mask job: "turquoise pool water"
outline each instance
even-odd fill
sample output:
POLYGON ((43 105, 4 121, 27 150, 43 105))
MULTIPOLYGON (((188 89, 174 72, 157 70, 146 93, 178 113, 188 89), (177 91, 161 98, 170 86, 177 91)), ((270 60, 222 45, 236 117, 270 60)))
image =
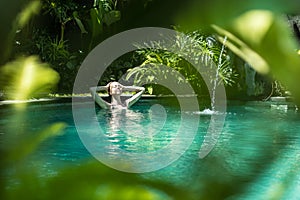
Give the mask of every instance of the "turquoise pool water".
MULTIPOLYGON (((200 115, 199 127, 193 127, 193 117, 199 117, 199 113, 191 111, 187 113, 191 120, 191 127, 188 122, 185 126, 198 131, 189 148, 175 161, 165 168, 152 172, 140 174, 147 179, 160 179, 201 195, 206 194, 227 196, 231 199, 271 199, 272 196, 281 197, 277 199, 297 199, 300 195, 300 114, 290 102, 287 106, 275 106, 268 102, 236 102, 228 102, 224 128, 213 151, 203 159, 199 159, 199 151, 211 119, 211 115, 200 115)), ((109 112, 96 107, 96 115, 97 121, 103 132, 104 137, 110 142, 110 146, 102 145, 101 141, 94 137, 95 148, 102 149, 109 156, 116 157, 117 149, 135 153, 141 153, 154 152, 169 145, 178 136, 176 132, 180 125, 181 113, 177 104, 171 101, 163 100, 142 100, 128 111, 109 112), (155 104, 156 109, 150 109, 155 104), (140 135, 145 132, 149 135, 140 135), (159 115, 154 112, 159 111, 159 115)), ((58 168, 70 165, 79 165, 89 159, 95 159, 82 143, 74 125, 71 103, 35 103, 28 106, 23 117, 23 123, 18 125, 19 130, 30 130, 35 131, 41 129, 46 124, 57 122, 64 122, 68 125, 63 134, 43 142, 40 148, 31 158, 33 163, 38 161, 44 174, 55 174, 58 168)), ((11 106, 1 106, 0 111, 0 132, 5 134, 5 127, 15 126, 13 119, 15 111, 11 106)), ((82 102, 79 106, 82 110, 83 120, 89 120, 84 118, 87 103, 82 102)), ((94 130, 86 127, 87 134, 91 134, 94 130)))

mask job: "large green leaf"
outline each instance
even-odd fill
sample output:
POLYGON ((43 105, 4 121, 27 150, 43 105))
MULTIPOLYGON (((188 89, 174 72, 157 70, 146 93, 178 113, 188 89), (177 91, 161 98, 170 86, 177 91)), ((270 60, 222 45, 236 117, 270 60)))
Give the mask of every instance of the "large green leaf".
POLYGON ((103 19, 105 24, 109 26, 110 25, 116 22, 121 19, 121 12, 116 10, 113 10, 111 11, 107 13, 106 12, 103 19))
POLYGON ((78 17, 78 13, 76 11, 75 13, 74 11, 73 16, 77 24, 80 29, 82 34, 87 33, 87 32, 82 22, 78 17))

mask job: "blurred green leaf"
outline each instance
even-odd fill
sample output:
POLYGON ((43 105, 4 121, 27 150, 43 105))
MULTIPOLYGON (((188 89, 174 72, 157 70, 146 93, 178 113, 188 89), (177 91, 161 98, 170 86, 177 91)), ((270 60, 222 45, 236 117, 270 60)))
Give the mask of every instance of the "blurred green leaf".
POLYGON ((0 6, 0 17, 1 29, 0 34, 2 42, 0 53, 0 64, 3 64, 9 59, 16 34, 18 30, 22 28, 28 23, 32 16, 39 12, 42 3, 38 0, 14 0, 12 1, 1 1, 0 6))
POLYGON ((233 26, 236 31, 240 35, 243 40, 247 41, 251 41, 251 45, 254 46, 259 45, 264 39, 272 24, 274 20, 274 15, 271 11, 265 10, 251 10, 244 13, 233 20, 233 26))
MULTIPOLYGON (((227 27, 231 22, 244 13, 251 10, 268 10, 274 13, 295 13, 299 12, 300 6, 298 0, 290 0, 286 1, 280 0, 264 0, 266 1, 256 0, 247 1, 229 0, 224 1, 222 0, 212 0, 208 1, 204 0, 189 0, 185 2, 185 7, 177 16, 177 22, 184 28, 189 29, 200 29, 209 28, 211 24, 216 24, 222 27, 227 27)), ((244 25, 247 26, 247 24, 244 25)))
POLYGON ((25 58, 20 58, 14 61, 8 63, 4 66, 0 68, 1 75, 0 78, 0 82, 1 86, 6 94, 8 99, 13 99, 20 100, 29 99, 35 97, 45 96, 47 94, 55 87, 59 80, 59 76, 57 72, 52 69, 45 63, 41 63, 36 56, 32 56, 25 58))
POLYGON ((41 6, 41 2, 38 0, 33 0, 35 1, 30 1, 24 10, 21 11, 23 12, 20 12, 17 18, 18 29, 19 28, 21 28, 25 26, 33 15, 39 13, 41 6))
POLYGON ((16 139, 20 141, 14 147, 14 148, 9 150, 7 157, 9 162, 15 162, 21 159, 23 159, 28 155, 35 151, 38 146, 44 141, 50 138, 55 136, 60 135, 63 133, 63 129, 66 127, 66 123, 56 123, 49 126, 43 130, 38 132, 39 133, 32 133, 31 136, 26 136, 22 135, 16 136, 19 138, 11 138, 8 134, 9 139, 16 139))
POLYGON ((269 67, 266 61, 257 53, 246 44, 237 37, 231 33, 215 25, 211 25, 216 31, 219 35, 223 35, 221 36, 217 36, 217 37, 220 42, 224 40, 225 35, 228 39, 227 43, 226 41, 226 46, 237 55, 247 62, 254 68, 259 72, 265 74, 269 72, 269 67))
POLYGON ((109 200, 138 200, 143 199, 148 200, 187 199, 195 199, 193 196, 182 189, 160 181, 148 180, 138 175, 117 171, 103 165, 98 162, 85 162, 84 165, 78 166, 68 167, 59 171, 55 176, 39 177, 30 171, 31 177, 20 177, 20 183, 13 187, 9 188, 6 192, 7 199, 31 199, 35 197, 47 200, 58 199, 66 200, 70 199, 83 200, 87 199, 92 200, 104 199, 109 200), (37 190, 39 193, 35 194, 37 190))

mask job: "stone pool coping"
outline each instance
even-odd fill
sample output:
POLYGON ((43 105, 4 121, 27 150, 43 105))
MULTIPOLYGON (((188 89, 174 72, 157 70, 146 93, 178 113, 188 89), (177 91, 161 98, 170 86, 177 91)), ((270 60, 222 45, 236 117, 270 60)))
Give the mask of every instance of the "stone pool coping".
MULTIPOLYGON (((4 100, 0 101, 0 106, 3 105, 23 104, 26 103, 42 103, 53 102, 64 103, 68 103, 72 102, 72 98, 76 98, 79 102, 91 101, 91 95, 89 94, 84 94, 86 95, 79 94, 81 95, 65 96, 53 97, 36 99, 24 100, 4 100)), ((264 101, 242 100, 238 100, 236 101, 247 102, 268 102, 271 104, 279 105, 286 104, 293 104, 293 99, 290 97, 271 97, 268 101, 264 101)), ((172 98, 176 96, 174 95, 152 95, 144 94, 143 96, 142 94, 142 99, 148 99, 167 98, 172 98)), ((176 97, 183 98, 195 97, 197 95, 179 95, 176 97)), ((100 94, 101 97, 106 98, 109 96, 106 94, 100 94)), ((123 95, 123 97, 128 97, 132 95, 126 94, 123 95)), ((233 100, 229 100, 227 101, 231 101, 233 100)))

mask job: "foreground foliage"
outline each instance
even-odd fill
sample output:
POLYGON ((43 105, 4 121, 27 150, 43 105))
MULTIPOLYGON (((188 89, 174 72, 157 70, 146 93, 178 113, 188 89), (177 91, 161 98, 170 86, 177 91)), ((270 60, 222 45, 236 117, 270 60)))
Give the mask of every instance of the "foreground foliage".
MULTIPOLYGON (((4 142, 1 143, 1 194, 6 199, 51 199, 55 198, 62 199, 155 199, 159 198, 188 199, 196 199, 200 196, 187 193, 179 188, 168 183, 147 180, 135 175, 121 173, 101 166, 97 163, 84 163, 80 166, 63 169, 53 176, 41 177, 37 169, 27 168, 26 158, 46 139, 63 133, 66 124, 62 123, 46 124, 44 129, 32 134, 34 138, 28 138, 27 130, 19 130, 18 126, 8 127, 1 124, 1 136, 4 142)), ((228 48, 245 59, 252 62, 253 67, 262 73, 271 72, 290 88, 299 105, 300 93, 297 87, 300 73, 300 62, 296 50, 295 42, 290 37, 278 15, 279 11, 294 11, 299 5, 295 0, 290 3, 275 1, 266 2, 268 11, 255 10, 254 12, 250 9, 266 9, 265 2, 256 1, 237 3, 232 0, 226 1, 228 9, 224 9, 222 1, 217 0, 212 1, 193 1, 191 7, 185 12, 192 15, 192 20, 187 17, 182 17, 181 22, 189 27, 198 27, 193 22, 207 27, 214 23, 213 28, 218 34, 221 42, 225 36, 229 38, 228 48), (254 27, 255 38, 248 34, 252 27, 250 22, 258 17, 262 20, 262 26, 254 27), (204 8, 203 12, 199 12, 199 8, 204 8)), ((1 79, 9 78, 1 83, 1 87, 9 87, 5 90, 10 91, 20 99, 34 97, 37 91, 49 92, 58 79, 57 74, 39 61, 34 57, 23 58, 8 63, 9 48, 2 51, 6 53, 1 54, 1 69, 11 75, 18 76, 18 80, 24 80, 29 83, 25 90, 16 83, 13 78, 5 77, 1 72, 1 79), (27 77, 28 67, 24 67, 25 73, 17 66, 27 66, 26 63, 35 66, 34 71, 37 76, 47 77, 46 79, 27 77)), ((236 186, 245 182, 242 178, 233 176, 227 179, 221 176, 207 177, 204 187, 207 194, 200 194, 201 199, 222 199, 229 198, 242 193, 244 189, 236 186)), ((270 184, 264 199, 280 199, 284 194, 285 189, 291 187, 290 183, 296 183, 292 172, 300 167, 297 162, 291 166, 287 166, 285 180, 274 185, 270 184)), ((46 44, 56 48, 48 48, 56 51, 52 54, 44 53, 57 63, 64 62, 65 55, 69 55, 66 51, 64 30, 59 38, 46 38, 46 44)), ((181 62, 180 58, 166 52, 145 51, 141 53, 150 61, 156 63, 164 63, 175 68, 181 66, 173 63, 181 62)), ((60 24, 64 26, 75 21, 84 35, 84 30, 79 21, 78 13, 71 12, 68 18, 63 15, 57 18, 60 24)), ((17 124, 28 123, 28 119, 24 118, 25 106, 16 107, 16 112, 9 118, 17 124)), ((15 18, 18 9, 14 9, 12 13, 14 17, 0 18, 10 20, 6 25, 16 20, 20 22, 14 27, 13 34, 25 24, 27 17, 15 18)), ((204 166, 221 165, 226 162, 226 155, 218 163, 212 162, 204 166)), ((7 2, 10 7, 19 7, 18 1, 7 2)), ((273 160, 264 161, 264 167, 272 167, 273 160)), ((30 4, 29 15, 34 13, 32 8, 38 4, 30 4)), ((279 155, 274 155, 275 162, 282 162, 279 155)), ((6 36, 2 38, 10 38, 7 43, 14 41, 14 36, 6 36)), ((251 180, 246 180, 256 185, 256 176, 251 180)), ((296 157, 298 152, 291 152, 292 157, 296 157)), ((38 45, 39 50, 48 49, 38 45)), ((7 8, 2 5, 2 0, 0 8, 7 8)), ((185 68, 177 70, 189 70, 185 68)))

